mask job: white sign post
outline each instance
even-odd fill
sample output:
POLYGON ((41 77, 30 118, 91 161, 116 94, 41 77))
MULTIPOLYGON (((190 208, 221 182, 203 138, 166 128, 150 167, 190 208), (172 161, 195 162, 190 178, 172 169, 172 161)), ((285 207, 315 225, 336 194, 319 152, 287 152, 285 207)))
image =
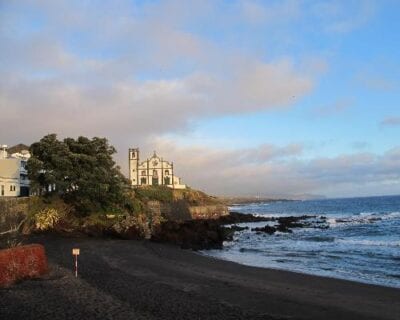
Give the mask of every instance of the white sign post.
POLYGON ((73 256, 74 254, 75 260, 75 277, 77 277, 78 273, 78 256, 80 253, 80 249, 78 248, 73 248, 72 251, 73 256))

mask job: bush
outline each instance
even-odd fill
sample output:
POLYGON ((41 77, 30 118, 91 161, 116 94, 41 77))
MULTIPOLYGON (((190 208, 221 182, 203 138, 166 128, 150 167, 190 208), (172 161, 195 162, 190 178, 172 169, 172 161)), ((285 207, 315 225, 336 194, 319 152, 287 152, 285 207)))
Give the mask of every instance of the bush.
POLYGON ((53 229, 58 222, 59 222, 62 217, 62 216, 56 209, 52 208, 48 208, 40 211, 34 216, 35 226, 36 229, 42 231, 53 229))

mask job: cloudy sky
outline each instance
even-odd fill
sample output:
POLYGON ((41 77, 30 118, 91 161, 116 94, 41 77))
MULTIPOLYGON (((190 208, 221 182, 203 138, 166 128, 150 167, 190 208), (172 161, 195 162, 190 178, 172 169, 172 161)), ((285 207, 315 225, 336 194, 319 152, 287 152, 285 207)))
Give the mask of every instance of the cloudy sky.
POLYGON ((48 133, 57 133, 61 136, 106 136, 118 150, 116 161, 127 172, 127 148, 140 147, 143 159, 156 150, 159 155, 174 161, 177 173, 191 186, 218 195, 251 195, 290 196, 304 194, 317 194, 331 197, 400 194, 400 2, 395 0, 269 1, 246 0, 140 1, 26 0, 0 1, 0 144, 32 143, 48 133))

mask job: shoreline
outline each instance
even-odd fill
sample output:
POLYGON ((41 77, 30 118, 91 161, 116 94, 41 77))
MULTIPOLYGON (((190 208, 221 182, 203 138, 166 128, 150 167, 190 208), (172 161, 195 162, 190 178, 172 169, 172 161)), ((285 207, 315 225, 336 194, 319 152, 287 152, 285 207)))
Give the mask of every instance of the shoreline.
MULTIPOLYGON (((329 279, 346 281, 354 283, 375 286, 385 288, 397 289, 400 290, 400 285, 399 287, 381 284, 379 283, 369 282, 353 279, 349 279, 332 276, 327 275, 323 275, 312 273, 308 273, 299 271, 280 268, 269 267, 243 263, 236 261, 222 258, 205 253, 203 253, 210 250, 203 250, 194 252, 203 256, 218 260, 223 261, 234 263, 239 265, 244 266, 263 269, 275 271, 280 271, 292 273, 309 276, 329 279)), ((210 249, 215 251, 219 251, 221 249, 210 249)))
POLYGON ((281 270, 248 266, 179 248, 175 246, 147 241, 83 238, 64 238, 52 235, 38 235, 27 240, 45 245, 52 272, 44 279, 26 281, 7 289, 0 289, 0 316, 6 318, 53 319, 81 318, 90 319, 189 319, 196 315, 196 319, 396 319, 400 318, 399 289, 332 278, 323 277, 281 270), (73 277, 73 262, 70 250, 74 247, 82 248, 79 258, 79 278, 73 277))

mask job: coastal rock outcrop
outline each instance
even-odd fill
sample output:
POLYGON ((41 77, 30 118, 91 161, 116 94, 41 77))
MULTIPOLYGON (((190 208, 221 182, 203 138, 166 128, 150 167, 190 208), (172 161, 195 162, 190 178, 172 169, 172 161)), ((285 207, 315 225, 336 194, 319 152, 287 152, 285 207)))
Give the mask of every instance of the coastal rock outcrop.
POLYGON ((126 239, 140 239, 149 237, 149 231, 146 223, 146 228, 143 228, 144 224, 138 221, 138 217, 134 216, 129 216, 124 219, 114 224, 106 230, 106 235, 114 236, 119 238, 126 239))
POLYGON ((254 231, 258 233, 266 233, 271 235, 276 232, 289 233, 293 233, 292 229, 297 228, 314 228, 325 229, 329 227, 326 223, 326 217, 321 216, 321 217, 310 215, 305 215, 301 216, 274 217, 268 218, 270 222, 271 221, 276 223, 274 226, 268 225, 261 227, 252 228, 251 231, 254 231))
POLYGON ((161 224, 159 228, 153 234, 151 238, 152 241, 161 242, 166 242, 176 244, 183 248, 197 250, 206 249, 221 248, 224 240, 232 240, 234 230, 222 227, 218 222, 210 220, 192 220, 183 222, 168 221, 161 224))
POLYGON ((251 231, 254 231, 258 233, 262 233, 263 232, 269 234, 274 234, 277 230, 277 228, 271 226, 265 225, 267 226, 261 227, 252 228, 251 231))

